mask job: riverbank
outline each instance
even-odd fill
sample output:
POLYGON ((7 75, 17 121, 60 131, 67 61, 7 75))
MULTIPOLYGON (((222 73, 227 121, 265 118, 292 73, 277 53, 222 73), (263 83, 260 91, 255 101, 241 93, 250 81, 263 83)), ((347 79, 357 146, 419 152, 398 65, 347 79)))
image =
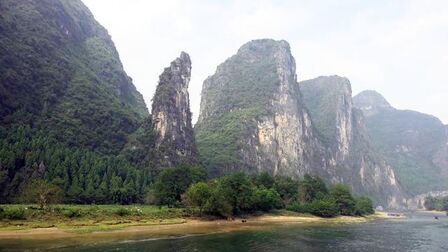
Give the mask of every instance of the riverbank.
POLYGON ((365 217, 358 217, 340 216, 332 218, 322 218, 310 215, 302 214, 286 211, 277 211, 272 213, 255 216, 248 216, 244 218, 238 218, 231 220, 218 219, 212 220, 202 218, 184 217, 176 216, 172 218, 163 218, 157 219, 141 216, 116 216, 112 215, 106 219, 97 218, 93 219, 83 218, 77 219, 49 220, 45 222, 42 220, 30 220, 0 221, 0 239, 40 239, 63 238, 83 238, 81 239, 109 238, 127 236, 155 236, 159 237, 198 234, 205 234, 219 232, 226 232, 239 230, 264 228, 268 226, 277 225, 302 224, 307 225, 318 224, 329 225, 340 224, 361 223, 380 218, 385 218, 385 214, 379 213, 365 217))

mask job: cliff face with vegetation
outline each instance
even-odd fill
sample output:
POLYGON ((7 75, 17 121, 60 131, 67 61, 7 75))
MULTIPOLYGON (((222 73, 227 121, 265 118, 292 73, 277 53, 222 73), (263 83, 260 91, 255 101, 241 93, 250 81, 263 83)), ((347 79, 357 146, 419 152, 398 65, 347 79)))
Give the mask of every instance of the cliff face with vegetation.
POLYGON ((9 127, 23 123, 46 131, 54 135, 58 140, 75 146, 101 150, 106 153, 117 153, 124 145, 128 134, 136 129, 143 118, 149 115, 141 95, 135 88, 131 80, 124 71, 117 52, 106 30, 94 20, 93 16, 80 1, 57 0, 29 1, 20 0, 16 1, 5 0, 0 2, 0 106, 1 125, 9 127))
POLYGON ((256 40, 243 45, 236 54, 218 67, 216 73, 205 80, 202 92, 201 108, 199 118, 196 127, 196 134, 199 150, 205 164, 210 167, 215 175, 224 173, 234 170, 244 170, 252 172, 259 172, 266 171, 272 174, 279 174, 299 176, 312 171, 311 163, 323 164, 320 154, 321 150, 312 131, 310 119, 303 106, 296 79, 295 61, 291 54, 288 43, 284 41, 264 40, 256 40))
POLYGON ((394 170, 373 147, 366 132, 364 118, 361 111, 353 107, 351 84, 347 78, 336 76, 325 76, 299 83, 305 104, 310 114, 318 136, 327 148, 327 159, 334 172, 331 177, 340 182, 350 184, 355 191, 370 195, 379 202, 386 203, 391 206, 400 206, 403 202, 403 197, 400 186, 395 177, 394 170))
POLYGON ((167 122, 156 116, 156 130, 142 97, 124 71, 113 42, 105 29, 97 22, 84 4, 79 0, 1 0, 0 5, 0 202, 12 202, 17 201, 23 188, 35 179, 42 179, 62 189, 65 203, 129 203, 142 202, 146 190, 161 164, 159 157, 163 157, 164 165, 178 164, 173 156, 165 157, 167 150, 186 156, 193 156, 191 117, 188 106, 188 94, 186 90, 189 78, 190 64, 188 55, 182 54, 171 69, 162 75, 153 110, 158 115, 164 114, 167 122), (179 125, 177 129, 168 128, 162 138, 161 127, 163 123, 179 125), (171 85, 179 85, 165 92, 159 90, 171 85), (178 60, 181 71, 175 70, 178 60))
POLYGON ((147 179, 146 171, 138 169, 133 163, 121 156, 117 156, 128 142, 128 138, 144 121, 149 115, 142 97, 124 71, 117 52, 111 39, 106 30, 96 22, 88 9, 78 0, 6 0, 0 2, 0 202, 9 202, 16 201, 25 185, 34 179, 44 179, 60 187, 64 192, 64 201, 73 203, 86 202, 110 203, 115 202, 136 202, 144 190, 147 179))
POLYGON ((300 177, 307 173, 317 174, 332 182, 348 183, 356 192, 372 195, 380 203, 398 207, 402 200, 400 189, 395 179, 393 170, 381 159, 368 151, 369 143, 363 133, 363 125, 361 113, 352 109, 351 88, 347 79, 336 77, 324 77, 297 84, 295 62, 290 52, 289 46, 286 41, 256 40, 243 45, 237 53, 218 67, 216 73, 204 82, 199 119, 195 129, 200 155, 205 164, 215 174, 222 174, 236 169, 252 172, 266 171, 272 174, 276 174, 300 177))
POLYGON ((364 112, 366 119, 366 129, 371 138, 374 145, 395 170, 398 180, 403 187, 405 191, 412 195, 424 193, 430 191, 445 190, 448 186, 447 180, 448 158, 446 126, 441 121, 435 117, 414 111, 406 110, 399 110, 394 108, 378 93, 374 91, 364 91, 354 97, 355 106, 364 112))
POLYGON ((188 86, 191 75, 191 62, 188 54, 182 52, 179 58, 170 63, 170 67, 166 68, 161 75, 153 100, 152 109, 152 119, 154 124, 155 142, 155 148, 159 165, 164 166, 174 166, 182 164, 193 164, 197 162, 197 152, 194 138, 189 101, 188 86))

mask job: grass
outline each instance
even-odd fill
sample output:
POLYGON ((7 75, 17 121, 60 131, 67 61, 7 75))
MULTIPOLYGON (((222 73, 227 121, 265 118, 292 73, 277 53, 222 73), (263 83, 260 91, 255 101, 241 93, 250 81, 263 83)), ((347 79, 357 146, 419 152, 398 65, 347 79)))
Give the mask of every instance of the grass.
POLYGON ((45 209, 40 209, 35 205, 30 205, 0 205, 4 212, 24 212, 22 218, 17 218, 11 219, 7 216, 3 215, 0 221, 0 231, 27 230, 37 228, 50 228, 54 227, 68 232, 85 233, 100 231, 116 230, 131 226, 176 224, 185 222, 184 218, 190 216, 189 210, 182 208, 173 208, 143 205, 130 205, 126 206, 118 205, 54 205, 50 206, 45 209))

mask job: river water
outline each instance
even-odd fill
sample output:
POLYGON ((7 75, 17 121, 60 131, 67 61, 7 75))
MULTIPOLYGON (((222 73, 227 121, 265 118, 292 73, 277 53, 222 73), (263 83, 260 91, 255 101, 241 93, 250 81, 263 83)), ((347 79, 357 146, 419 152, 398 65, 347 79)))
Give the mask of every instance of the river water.
POLYGON ((0 240, 0 250, 9 251, 19 251, 25 249, 60 251, 83 251, 87 252, 112 251, 183 251, 228 251, 232 252, 247 251, 261 252, 266 251, 358 251, 422 251, 426 252, 439 251, 448 251, 448 217, 439 215, 439 220, 435 220, 433 214, 424 213, 409 214, 407 219, 386 219, 356 224, 318 225, 289 224, 281 225, 272 225, 257 229, 202 235, 181 236, 164 238, 142 237, 135 239, 119 239, 112 242, 90 243, 86 245, 79 244, 64 246, 52 249, 42 246, 42 242, 34 246, 32 243, 7 247, 3 247, 0 240))

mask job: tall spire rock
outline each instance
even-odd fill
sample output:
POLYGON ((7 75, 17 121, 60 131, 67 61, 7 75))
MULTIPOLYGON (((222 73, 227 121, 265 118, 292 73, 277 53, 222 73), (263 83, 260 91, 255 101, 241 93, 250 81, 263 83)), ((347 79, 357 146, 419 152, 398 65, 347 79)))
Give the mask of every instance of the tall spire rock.
POLYGON ((191 61, 188 53, 182 52, 180 56, 172 62, 169 67, 165 68, 163 73, 159 76, 159 82, 153 99, 152 110, 152 117, 154 125, 155 137, 155 146, 161 166, 173 166, 183 164, 191 164, 196 162, 197 152, 194 139, 189 101, 188 86, 191 74, 191 61))

